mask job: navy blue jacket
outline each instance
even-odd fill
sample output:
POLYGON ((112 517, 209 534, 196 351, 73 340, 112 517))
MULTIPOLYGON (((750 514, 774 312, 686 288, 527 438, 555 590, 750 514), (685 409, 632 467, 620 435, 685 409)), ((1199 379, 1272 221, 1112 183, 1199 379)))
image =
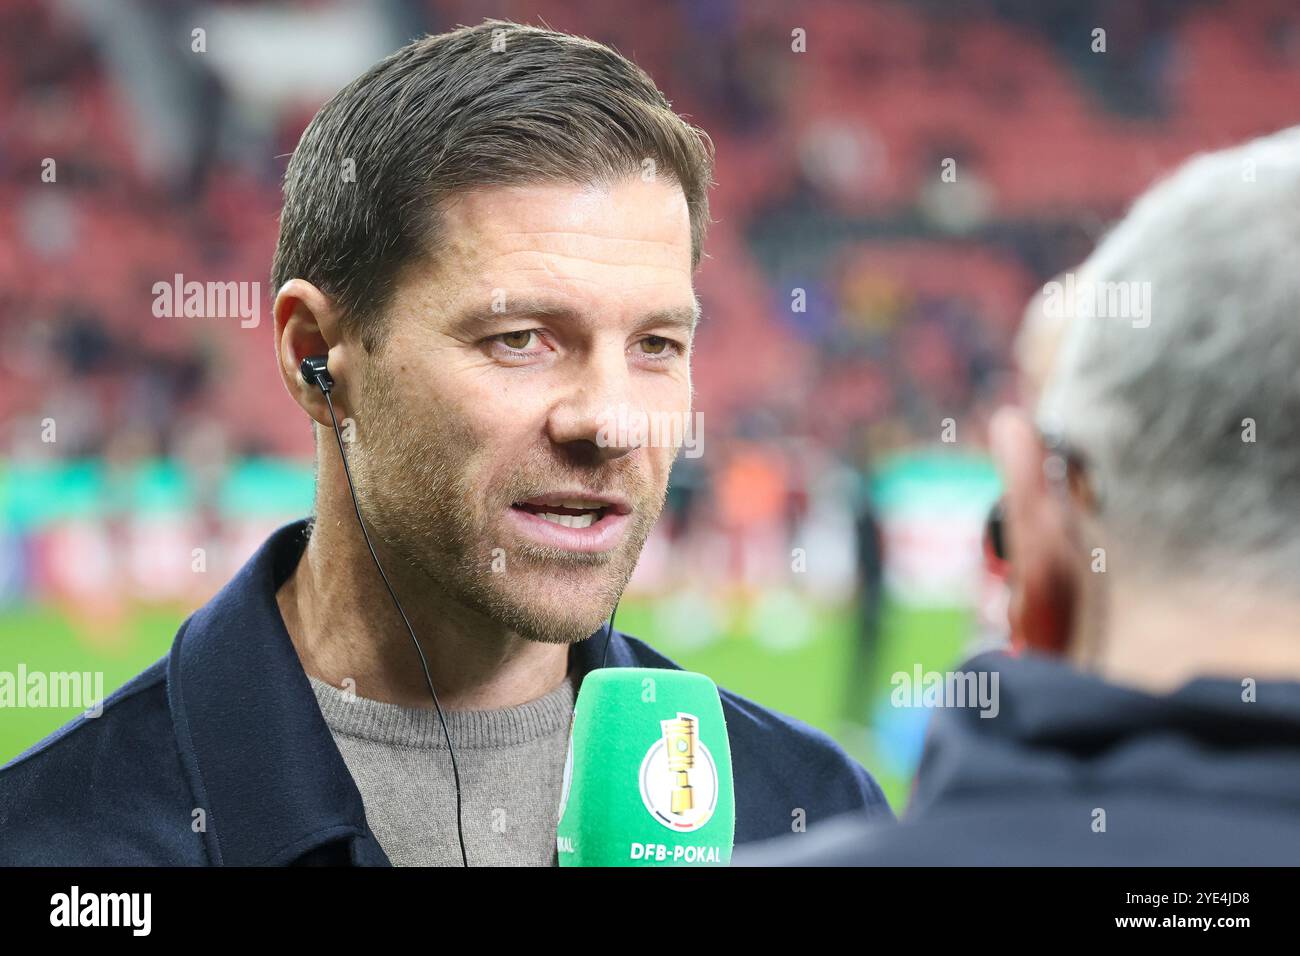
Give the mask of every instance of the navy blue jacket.
MULTIPOLYGON (((389 865, 389 860, 368 828, 361 796, 332 738, 282 620, 274 595, 300 558, 306 539, 305 521, 277 530, 220 593, 181 625, 169 654, 107 698, 99 718, 80 716, 0 769, 0 865, 253 865, 310 864, 389 865)), ((724 690, 721 697, 730 740, 736 793, 736 843, 759 840, 790 832, 796 808, 804 809, 809 828, 844 812, 892 820, 888 804, 874 779, 823 733, 724 690)), ((678 666, 642 642, 615 631, 609 651, 609 666, 674 668, 678 666)), ((604 639, 579 641, 570 650, 570 672, 577 681, 600 663, 604 639)))
POLYGON ((1162 697, 1111 684, 1052 659, 988 654, 972 659, 963 669, 999 672, 999 713, 983 719, 975 707, 935 711, 910 807, 901 824, 883 828, 852 821, 827 823, 818 834, 785 839, 736 853, 738 865, 1300 865, 1300 683, 1258 681, 1253 702, 1244 702, 1242 680, 1199 678, 1162 697))

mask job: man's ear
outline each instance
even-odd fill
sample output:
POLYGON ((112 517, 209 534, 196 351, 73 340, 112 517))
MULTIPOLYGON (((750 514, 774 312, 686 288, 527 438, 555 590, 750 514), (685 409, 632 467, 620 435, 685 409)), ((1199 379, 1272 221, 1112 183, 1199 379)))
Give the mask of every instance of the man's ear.
POLYGON ((1009 583, 1011 590, 1008 613, 1013 645, 1051 654, 1065 654, 1071 641, 1078 596, 1074 554, 1063 507, 1054 488, 1049 485, 1044 469, 1046 451, 1027 413, 1018 407, 1000 408, 990 422, 989 433, 993 454, 1004 482, 1005 525, 1010 563, 1009 583))
POLYGON ((295 401, 317 422, 327 427, 332 427, 327 405, 319 388, 304 381, 300 373, 300 366, 305 357, 327 355, 330 373, 336 384, 330 395, 339 417, 346 416, 348 371, 353 359, 353 346, 343 340, 339 311, 331 298, 315 286, 301 279, 291 279, 278 291, 273 307, 278 366, 286 388, 295 401))

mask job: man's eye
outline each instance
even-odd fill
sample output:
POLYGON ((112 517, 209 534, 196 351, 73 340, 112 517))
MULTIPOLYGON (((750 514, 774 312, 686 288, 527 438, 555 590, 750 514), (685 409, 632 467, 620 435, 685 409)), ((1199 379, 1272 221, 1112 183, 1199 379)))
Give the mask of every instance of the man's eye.
POLYGON ((522 330, 502 334, 499 338, 501 342, 511 349, 521 350, 525 350, 531 342, 535 332, 531 330, 522 330))
POLYGON ((645 354, 656 355, 662 354, 669 350, 673 344, 668 339, 657 336, 650 336, 640 341, 642 350, 645 354))

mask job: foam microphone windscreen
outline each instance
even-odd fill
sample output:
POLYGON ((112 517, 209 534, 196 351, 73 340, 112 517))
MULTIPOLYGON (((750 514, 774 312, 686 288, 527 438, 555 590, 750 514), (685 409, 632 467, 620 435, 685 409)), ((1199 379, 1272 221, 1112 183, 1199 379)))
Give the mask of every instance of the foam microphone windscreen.
POLYGON ((717 686, 705 675, 677 670, 641 668, 609 668, 593 671, 583 680, 575 708, 557 830, 558 859, 561 866, 661 866, 728 865, 734 843, 735 809, 730 747, 717 686))

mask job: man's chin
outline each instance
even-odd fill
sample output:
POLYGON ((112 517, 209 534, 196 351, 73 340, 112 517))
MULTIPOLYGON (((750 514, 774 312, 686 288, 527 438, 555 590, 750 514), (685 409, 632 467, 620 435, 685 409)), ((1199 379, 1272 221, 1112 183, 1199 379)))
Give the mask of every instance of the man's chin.
MULTIPOLYGON (((634 534, 621 547, 601 552, 576 551, 513 541, 505 548, 481 546, 467 550, 486 556, 483 564, 492 569, 461 581, 461 598, 482 614, 535 643, 572 644, 592 636, 604 626, 633 573, 646 534, 634 534)), ((479 541, 494 539, 484 535, 479 541)))
POLYGON ((528 581, 519 580, 520 570, 517 566, 513 582, 488 581, 486 589, 476 588, 471 601, 481 613, 530 641, 552 644, 572 644, 590 637, 604 626, 626 583, 621 574, 618 581, 610 581, 609 568, 581 567, 568 574, 562 569, 553 569, 550 574, 528 573, 528 581))
POLYGON ((512 613, 499 614, 498 619, 524 638, 533 642, 551 644, 573 644, 590 637, 605 626, 609 613, 591 609, 584 613, 575 613, 575 608, 548 608, 531 605, 526 607, 515 606, 512 613))
POLYGON ((514 629, 520 636, 535 643, 569 645, 578 643, 591 637, 604 629, 608 620, 607 616, 593 622, 589 621, 581 624, 554 621, 534 622, 530 625, 522 622, 514 629))

